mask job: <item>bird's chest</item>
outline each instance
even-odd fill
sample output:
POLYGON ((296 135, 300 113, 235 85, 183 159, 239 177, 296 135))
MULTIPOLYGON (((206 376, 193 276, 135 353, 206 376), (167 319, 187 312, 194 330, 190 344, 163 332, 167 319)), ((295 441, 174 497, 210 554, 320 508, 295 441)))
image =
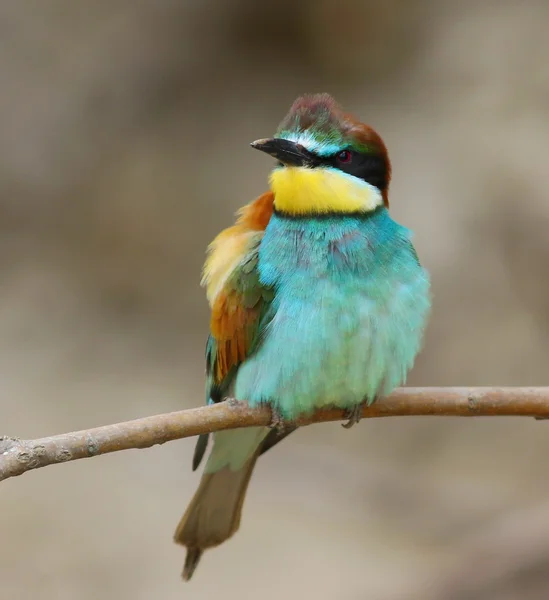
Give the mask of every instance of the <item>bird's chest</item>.
POLYGON ((341 375, 349 374, 369 346, 375 330, 383 330, 385 335, 392 335, 389 314, 392 298, 397 291, 398 283, 387 278, 387 271, 380 266, 371 242, 360 228, 349 225, 345 227, 337 225, 323 229, 313 227, 301 229, 296 227, 280 233, 269 248, 269 238, 260 259, 263 280, 276 288, 272 320, 268 328, 269 337, 283 345, 288 361, 307 363, 307 368, 319 380, 341 381, 341 375))
MULTIPOLYGON (((274 312, 299 313, 300 318, 312 314, 318 323, 331 323, 337 318, 343 319, 341 324, 345 326, 345 317, 351 318, 357 323, 363 319, 363 315, 386 302, 393 286, 391 275, 387 267, 394 253, 380 243, 379 236, 372 227, 367 227, 358 219, 319 221, 308 224, 299 221, 273 225, 267 231, 260 248, 259 259, 260 280, 265 285, 274 287, 275 293, 274 312)), ((304 319, 303 323, 306 328, 311 319, 304 319)))

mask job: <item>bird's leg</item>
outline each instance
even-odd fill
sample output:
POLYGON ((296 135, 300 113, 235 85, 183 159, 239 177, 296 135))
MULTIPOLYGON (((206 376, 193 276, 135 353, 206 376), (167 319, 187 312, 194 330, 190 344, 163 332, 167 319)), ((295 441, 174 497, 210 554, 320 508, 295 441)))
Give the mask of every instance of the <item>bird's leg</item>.
POLYGON ((348 420, 344 423, 342 423, 342 427, 349 429, 361 420, 364 407, 369 406, 373 403, 373 401, 365 400, 355 406, 347 411, 346 410, 345 416, 348 420))
POLYGON ((283 415, 279 409, 271 404, 271 420, 269 426, 272 430, 276 428, 279 434, 283 434, 285 429, 285 421, 283 415))
POLYGON ((346 429, 350 429, 354 425, 360 421, 362 415, 362 411, 364 403, 359 404, 350 409, 345 412, 345 416, 348 420, 344 423, 342 423, 342 427, 346 429))

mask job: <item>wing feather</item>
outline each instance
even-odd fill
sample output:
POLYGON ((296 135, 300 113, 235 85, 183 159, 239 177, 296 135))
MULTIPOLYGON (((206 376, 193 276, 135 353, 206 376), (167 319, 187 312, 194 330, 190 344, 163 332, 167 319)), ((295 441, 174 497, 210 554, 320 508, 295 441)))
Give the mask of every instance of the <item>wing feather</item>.
MULTIPOLYGON (((264 232, 273 212, 273 193, 267 192, 240 210, 237 222, 219 234, 210 245, 203 273, 202 283, 206 288, 211 309, 210 332, 206 350, 207 394, 208 402, 218 402, 223 399, 239 366, 253 350, 260 337, 274 293, 272 289, 261 284, 258 269, 258 252, 264 232)), ((193 456, 193 469, 197 468, 207 448, 208 436, 200 436, 193 456)))
POLYGON ((232 370, 242 362, 251 350, 258 333, 261 317, 264 312, 265 304, 272 298, 272 291, 260 283, 258 268, 258 251, 265 230, 273 211, 273 193, 267 192, 239 211, 239 217, 235 225, 221 232, 209 247, 209 254, 204 268, 203 283, 206 287, 211 309, 210 332, 216 351, 210 353, 208 360, 213 383, 219 386, 232 370))

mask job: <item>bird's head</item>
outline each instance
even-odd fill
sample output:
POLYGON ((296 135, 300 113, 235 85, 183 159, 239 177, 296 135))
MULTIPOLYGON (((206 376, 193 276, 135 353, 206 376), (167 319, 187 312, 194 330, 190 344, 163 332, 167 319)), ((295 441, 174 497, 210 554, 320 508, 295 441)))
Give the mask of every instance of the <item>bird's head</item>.
POLYGON ((388 190, 391 168, 386 148, 380 136, 370 127, 360 122, 350 114, 344 113, 328 93, 298 97, 280 125, 274 137, 255 141, 252 146, 273 156, 278 162, 271 175, 271 188, 275 196, 275 210, 293 216, 368 213, 383 205, 388 206, 388 190))

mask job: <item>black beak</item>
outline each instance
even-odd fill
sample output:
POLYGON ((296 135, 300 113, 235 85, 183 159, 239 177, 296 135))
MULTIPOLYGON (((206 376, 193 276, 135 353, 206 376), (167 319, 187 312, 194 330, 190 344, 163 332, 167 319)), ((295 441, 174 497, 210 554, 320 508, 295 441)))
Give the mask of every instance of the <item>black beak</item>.
POLYGON ((281 138, 268 138, 257 140, 251 143, 252 147, 267 153, 272 156, 285 165, 292 166, 305 166, 312 167, 318 162, 318 158, 301 145, 291 141, 281 138))

